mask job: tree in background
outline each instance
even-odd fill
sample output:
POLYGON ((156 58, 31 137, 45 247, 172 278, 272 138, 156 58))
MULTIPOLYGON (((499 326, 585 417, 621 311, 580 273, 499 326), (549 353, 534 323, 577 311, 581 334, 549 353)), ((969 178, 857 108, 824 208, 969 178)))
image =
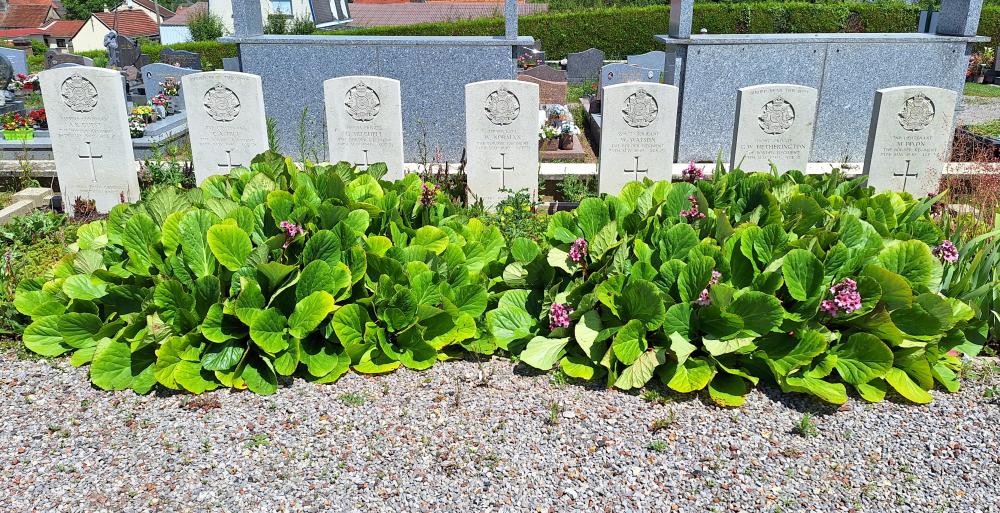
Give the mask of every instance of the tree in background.
POLYGON ((114 0, 63 0, 62 4, 66 10, 66 19, 86 20, 95 12, 101 12, 106 8, 110 10, 117 6, 121 2, 114 0))
POLYGON ((213 41, 218 38, 223 36, 224 30, 223 22, 219 16, 206 10, 200 10, 190 16, 188 21, 188 25, 191 35, 193 41, 213 41))

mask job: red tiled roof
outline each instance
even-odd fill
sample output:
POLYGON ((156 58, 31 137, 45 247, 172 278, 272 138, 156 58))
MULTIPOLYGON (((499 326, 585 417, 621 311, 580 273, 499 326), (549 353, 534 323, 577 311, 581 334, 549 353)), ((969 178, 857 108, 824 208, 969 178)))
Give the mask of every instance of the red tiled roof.
POLYGON ((159 12, 161 19, 167 19, 177 14, 161 4, 157 8, 157 4, 150 0, 130 0, 134 3, 152 12, 159 12))
POLYGON ((28 28, 36 29, 40 27, 44 24, 49 13, 52 8, 50 5, 14 4, 8 6, 5 11, 0 11, 0 28, 5 29, 28 28))
POLYGON ((86 22, 81 20, 55 20, 42 28, 45 34, 56 37, 65 37, 72 38, 82 29, 86 22))
POLYGON ((110 29, 114 29, 120 34, 129 37, 143 37, 158 36, 159 29, 155 21, 143 11, 133 10, 127 10, 123 11, 94 13, 93 16, 99 20, 110 29))
POLYGON ((178 7, 176 14, 172 17, 163 21, 162 25, 179 26, 184 26, 188 25, 189 20, 195 13, 205 11, 208 9, 208 2, 201 1, 189 6, 182 6, 178 7))
POLYGON ((37 28, 33 29, 27 28, 20 29, 0 29, 0 37, 5 38, 9 38, 22 37, 36 35, 44 35, 44 30, 37 28))

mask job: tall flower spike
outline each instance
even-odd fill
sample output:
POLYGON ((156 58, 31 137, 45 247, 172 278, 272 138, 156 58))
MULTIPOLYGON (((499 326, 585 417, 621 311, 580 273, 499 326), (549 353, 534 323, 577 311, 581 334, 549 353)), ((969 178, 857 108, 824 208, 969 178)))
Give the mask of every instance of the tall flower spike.
POLYGON ((588 254, 588 242, 583 238, 578 238, 572 245, 569 252, 569 256, 573 262, 578 263, 582 261, 588 254))
POLYGON ((946 239, 932 249, 932 254, 945 262, 952 263, 957 262, 959 258, 959 253, 957 248, 952 241, 946 239))
POLYGON ((570 320, 569 316, 574 312, 574 309, 565 304, 557 303, 553 303, 550 308, 550 331, 560 328, 568 328, 570 325, 570 320))

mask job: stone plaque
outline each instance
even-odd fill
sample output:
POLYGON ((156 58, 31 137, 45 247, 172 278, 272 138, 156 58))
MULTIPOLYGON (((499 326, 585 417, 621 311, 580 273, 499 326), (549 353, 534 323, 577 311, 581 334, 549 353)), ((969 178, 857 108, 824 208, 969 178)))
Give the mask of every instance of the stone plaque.
POLYGON ((915 197, 923 197, 930 193, 937 193, 944 165, 948 160, 957 95, 954 91, 934 87, 914 86, 904 86, 876 90, 864 165, 864 173, 868 178, 868 184, 878 190, 892 190, 909 192, 915 197))
POLYGON ((665 51, 651 51, 646 53, 637 55, 630 55, 626 58, 628 64, 644 68, 663 71, 665 67, 666 55, 665 51))
POLYGON ((675 148, 675 140, 679 90, 675 86, 653 83, 634 82, 609 86, 604 90, 604 111, 600 142, 599 193, 617 194, 627 183, 648 178, 655 181, 671 179, 675 148))
POLYGON ((389 168, 384 180, 397 180, 403 178, 403 146, 400 83, 393 79, 371 76, 347 76, 326 80, 323 85, 327 126, 328 155, 331 162, 347 161, 363 169, 376 162, 384 162, 389 168))
POLYGON ((548 81, 524 74, 519 74, 518 80, 535 84, 539 86, 539 93, 540 101, 542 105, 554 104, 565 105, 567 97, 568 83, 565 81, 548 81))
POLYGON ((795 170, 805 171, 811 153, 818 99, 818 91, 810 87, 787 84, 766 84, 741 88, 737 95, 737 106, 730 160, 731 166, 750 172, 769 171, 772 161, 780 173, 795 170))
POLYGON ((506 189, 516 192, 525 188, 533 199, 537 198, 538 162, 538 119, 539 91, 537 85, 518 80, 496 80, 470 83, 465 86, 467 164, 466 171, 471 203, 480 198, 488 208, 492 208, 508 194, 501 189, 506 189))
POLYGON ((245 73, 221 71, 188 74, 181 77, 181 91, 187 110, 187 120, 197 183, 201 184, 209 176, 228 173, 232 168, 250 165, 251 159, 269 149, 263 99, 262 80, 259 76, 245 73))
MULTIPOLYGON (((179 67, 161 63, 155 63, 144 66, 141 70, 141 75, 146 97, 151 98, 162 91, 160 84, 164 82, 168 77, 172 77, 179 83, 185 75, 197 73, 194 69, 179 67)), ((185 109, 185 105, 182 92, 178 100, 178 108, 185 109)))
POLYGON ((5 56, 12 66, 15 76, 18 74, 23 74, 27 75, 29 73, 28 68, 26 53, 25 51, 12 48, 0 47, 0 55, 5 56))
POLYGON ((591 48, 582 52, 572 53, 567 55, 566 64, 568 81, 575 84, 598 80, 602 66, 604 65, 605 53, 599 49, 591 48))
POLYGON ((141 199, 137 176, 137 168, 127 122, 127 112, 121 75, 117 71, 92 67, 75 66, 59 69, 51 69, 40 73, 43 100, 47 115, 54 159, 65 208, 71 214, 76 197, 94 200, 98 211, 105 213, 123 201, 132 202, 141 199))
POLYGON ((202 63, 200 54, 193 52, 182 50, 175 50, 168 48, 164 48, 161 52, 159 58, 159 62, 173 66, 202 71, 202 63))
POLYGON ((73 54, 60 52, 56 50, 50 50, 45 53, 45 65, 46 69, 51 69, 56 66, 62 64, 74 64, 84 66, 93 66, 93 60, 89 58, 73 54))
POLYGON ((556 69, 545 64, 523 71, 519 72, 519 76, 531 76, 543 80, 554 82, 567 82, 567 75, 566 71, 556 69))

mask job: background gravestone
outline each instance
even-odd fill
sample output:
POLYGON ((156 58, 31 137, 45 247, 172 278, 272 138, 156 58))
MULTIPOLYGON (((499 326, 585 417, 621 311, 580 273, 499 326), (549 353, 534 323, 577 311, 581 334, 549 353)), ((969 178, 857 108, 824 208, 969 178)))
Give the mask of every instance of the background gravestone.
POLYGON ((605 53, 599 49, 591 48, 582 52, 571 53, 567 55, 567 63, 566 68, 568 81, 573 84, 577 84, 593 80, 598 80, 602 66, 604 65, 605 53))
POLYGON ((628 64, 644 68, 663 71, 665 67, 666 57, 666 53, 662 51, 651 51, 646 53, 637 55, 630 55, 626 58, 628 64))
POLYGON ((948 151, 953 132, 953 116, 958 95, 953 91, 941 88, 917 86, 904 86, 877 90, 870 125, 863 172, 868 178, 868 185, 879 191, 885 190, 906 191, 919 198, 938 192, 944 164, 948 161, 948 151))
POLYGON ((554 104, 565 105, 568 91, 568 83, 564 81, 558 82, 545 80, 524 74, 519 74, 517 80, 537 84, 539 87, 539 97, 541 105, 554 104))
POLYGON ((149 58, 141 52, 139 45, 135 40, 119 33, 115 39, 116 43, 108 47, 109 59, 109 66, 115 67, 120 69, 126 66, 134 66, 141 69, 145 65, 149 64, 149 58))
POLYGON ((222 59, 224 71, 234 71, 238 72, 242 70, 240 70, 240 62, 238 57, 225 57, 222 59))
POLYGON ((604 88, 608 86, 613 85, 631 82, 659 82, 660 72, 656 70, 644 68, 623 63, 612 63, 603 66, 600 71, 599 86, 597 96, 597 101, 592 103, 591 112, 599 112, 603 109, 602 104, 604 88))
MULTIPOLYGON (((147 98, 151 98, 162 91, 160 84, 168 77, 173 77, 180 83, 181 77, 198 72, 192 69, 179 67, 161 63, 154 63, 144 66, 140 71, 142 80, 147 98)), ((184 109, 185 104, 183 98, 183 92, 180 93, 178 100, 179 104, 177 108, 184 109)))
POLYGON ((9 60, 4 56, 0 55, 0 89, 4 94, 8 93, 7 88, 14 76, 14 70, 9 60))
POLYGON ((193 52, 182 50, 175 50, 168 48, 164 48, 161 52, 159 58, 160 63, 168 64, 174 66, 196 70, 203 70, 200 54, 193 52))
POLYGON ((545 64, 519 72, 519 76, 531 76, 542 80, 554 82, 567 82, 567 75, 566 71, 553 68, 545 64))
POLYGON ((811 153, 819 91, 814 88, 787 84, 765 84, 742 88, 738 90, 736 117, 729 165, 750 172, 769 171, 772 160, 780 174, 794 169, 805 172, 811 153))
POLYGON ((599 192, 617 194, 627 183, 648 178, 655 181, 671 179, 674 159, 676 124, 679 91, 677 87, 662 84, 634 82, 609 86, 604 91, 604 115, 600 141, 599 192))
POLYGON ((370 76, 347 76, 327 80, 323 83, 327 128, 328 155, 331 162, 347 161, 365 170, 370 163, 383 162, 389 167, 385 180, 400 180, 403 176, 403 154, 401 101, 399 80, 370 76))
POLYGON ((253 157, 269 149, 263 99, 262 78, 256 75, 234 72, 214 71, 189 74, 181 77, 181 90, 187 110, 187 120, 196 180, 199 185, 209 176, 228 173, 233 167, 248 166, 253 157))
POLYGON ((515 80, 495 80, 470 83, 465 86, 466 140, 467 161, 466 170, 471 202, 481 198, 487 208, 492 208, 507 195, 501 189, 516 191, 526 188, 533 201, 537 196, 538 174, 538 116, 539 94, 537 85, 515 80))
POLYGON ((1 55, 7 58, 13 68, 15 76, 18 74, 23 74, 27 75, 29 73, 26 55, 26 51, 5 47, 0 47, 0 55, 1 55))
POLYGON ((127 119, 127 111, 120 73, 113 70, 91 67, 74 66, 60 69, 50 69, 39 74, 42 94, 48 120, 53 153, 65 210, 71 214, 76 197, 94 200, 98 211, 105 213, 123 201, 134 202, 140 198, 136 164, 127 119))
POLYGON ((536 40, 532 46, 516 46, 514 50, 514 57, 519 62, 521 58, 526 56, 533 59, 537 62, 544 62, 545 58, 545 52, 541 50, 541 40, 536 40))
POLYGON ((45 54, 45 68, 50 69, 61 64, 74 64, 84 66, 93 66, 93 60, 86 57, 73 54, 60 52, 56 50, 48 50, 45 54))

